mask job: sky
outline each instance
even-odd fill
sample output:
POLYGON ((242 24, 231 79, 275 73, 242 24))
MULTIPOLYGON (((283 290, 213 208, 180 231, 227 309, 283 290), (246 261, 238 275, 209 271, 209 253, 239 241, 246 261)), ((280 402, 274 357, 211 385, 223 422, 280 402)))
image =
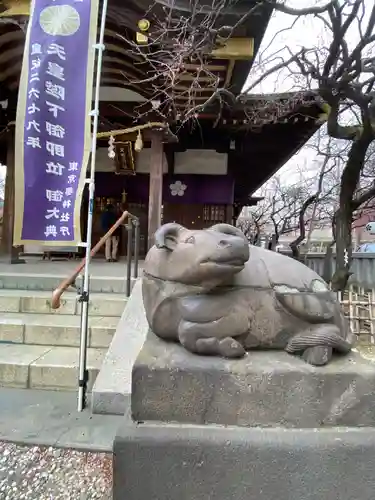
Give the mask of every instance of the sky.
MULTIPOLYGON (((262 73, 262 62, 277 51, 282 50, 287 44, 294 53, 302 46, 316 45, 317 38, 324 36, 322 26, 311 16, 303 16, 297 20, 294 16, 287 15, 280 12, 275 12, 272 17, 268 26, 259 51, 256 57, 254 65, 255 72, 250 72, 249 78, 245 84, 244 90, 262 73)), ((295 155, 279 170, 278 175, 282 178, 285 183, 294 183, 298 180, 299 174, 295 174, 296 170, 300 171, 314 160, 311 148, 305 146, 295 155)), ((274 93, 288 92, 296 89, 295 84, 289 77, 289 73, 286 69, 286 71, 273 74, 252 89, 250 93, 274 93)), ((286 5, 296 8, 302 8, 314 5, 323 5, 326 1, 302 0, 288 0, 286 5)), ((288 58, 287 52, 283 50, 279 55, 288 58)), ((272 63, 276 64, 282 60, 280 59, 272 63)))
MULTIPOLYGON (((260 48, 255 60, 253 68, 245 85, 244 90, 265 71, 265 61, 273 54, 279 51, 280 59, 273 61, 272 66, 282 61, 281 57, 288 59, 291 55, 283 48, 288 45, 294 54, 302 47, 318 47, 326 46, 331 39, 325 30, 322 22, 312 16, 302 16, 298 18, 278 12, 274 12, 267 29, 260 48)), ((313 138, 280 169, 277 175, 287 184, 298 182, 299 175, 295 172, 308 168, 312 171, 319 168, 315 152, 309 145, 315 140, 313 138)), ((301 90, 291 78, 288 69, 273 74, 252 89, 250 93, 274 93, 288 92, 292 90, 301 90)), ((326 4, 328 0, 288 0, 285 2, 289 7, 300 8, 326 4)), ((350 48, 356 44, 359 38, 357 24, 352 24, 352 30, 348 32, 346 39, 350 48)), ((367 14, 369 12, 374 0, 365 0, 367 14)), ((302 77, 301 82, 305 83, 302 77)), ((366 21, 366 15, 363 20, 366 21)))
MULTIPOLYGON (((287 45, 291 48, 292 52, 297 52, 301 47, 317 46, 317 39, 324 37, 324 31, 321 23, 312 16, 302 16, 298 19, 294 16, 288 15, 278 11, 275 11, 270 21, 255 60, 253 68, 245 85, 244 90, 259 74, 255 74, 259 65, 267 58, 287 45)), ((276 73, 270 76, 250 92, 254 93, 287 92, 295 88, 294 82, 287 78, 288 70, 281 73, 276 73)), ((296 8, 304 8, 316 5, 324 5, 327 0, 320 1, 308 0, 287 0, 286 5, 296 8)), ((279 52, 280 58, 275 63, 281 62, 281 57, 290 57, 286 51, 279 52)))

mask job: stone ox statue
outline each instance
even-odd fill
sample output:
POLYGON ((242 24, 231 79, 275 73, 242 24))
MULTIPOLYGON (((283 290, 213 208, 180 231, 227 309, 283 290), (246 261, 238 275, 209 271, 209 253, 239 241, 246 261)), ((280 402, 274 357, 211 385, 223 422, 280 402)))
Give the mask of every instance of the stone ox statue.
POLYGON ((148 322, 151 329, 161 339, 180 342, 188 351, 203 355, 215 355, 231 358, 243 357, 248 349, 281 349, 293 354, 299 354, 310 364, 323 365, 329 362, 333 351, 349 353, 354 342, 354 336, 350 332, 339 303, 319 275, 303 264, 286 256, 257 247, 249 245, 243 233, 238 229, 228 224, 218 224, 204 230, 189 230, 177 223, 168 223, 159 228, 155 235, 155 244, 149 251, 145 261, 143 283, 143 299, 148 322))

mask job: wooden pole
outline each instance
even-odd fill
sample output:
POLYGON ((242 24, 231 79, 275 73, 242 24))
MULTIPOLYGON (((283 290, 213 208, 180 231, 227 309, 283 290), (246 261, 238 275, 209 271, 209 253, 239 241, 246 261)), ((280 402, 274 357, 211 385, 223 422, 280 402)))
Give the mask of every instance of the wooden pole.
POLYGON ((8 126, 7 139, 7 151, 5 188, 4 197, 3 222, 2 239, 1 249, 3 253, 12 264, 25 263, 25 261, 19 258, 19 254, 22 250, 22 246, 15 248, 13 244, 14 218, 15 214, 15 128, 13 124, 8 126))
POLYGON ((163 176, 163 145, 161 133, 153 132, 151 142, 150 178, 149 189, 148 223, 148 249, 150 249, 153 244, 153 240, 155 232, 161 224, 162 202, 163 176))

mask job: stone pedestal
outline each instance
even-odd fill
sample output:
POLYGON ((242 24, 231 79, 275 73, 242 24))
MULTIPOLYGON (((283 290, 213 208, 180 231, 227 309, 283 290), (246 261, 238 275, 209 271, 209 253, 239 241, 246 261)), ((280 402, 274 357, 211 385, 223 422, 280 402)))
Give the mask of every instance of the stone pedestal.
POLYGON ((251 352, 242 360, 233 361, 192 355, 178 345, 165 343, 150 333, 133 369, 132 390, 132 420, 128 418, 119 431, 114 444, 114 500, 138 500, 143 497, 152 500, 319 500, 326 499, 355 500, 373 500, 375 487, 373 460, 375 453, 375 365, 357 355, 335 359, 326 367, 313 367, 296 358, 280 352, 251 352))
POLYGON ((135 421, 157 421, 202 424, 234 425, 243 427, 276 426, 304 428, 339 425, 352 426, 375 426, 375 364, 354 353, 350 356, 336 358, 325 367, 313 367, 299 358, 280 351, 251 351, 241 360, 226 360, 222 358, 197 356, 188 352, 178 344, 165 343, 150 332, 133 368, 132 385, 132 414, 135 421))

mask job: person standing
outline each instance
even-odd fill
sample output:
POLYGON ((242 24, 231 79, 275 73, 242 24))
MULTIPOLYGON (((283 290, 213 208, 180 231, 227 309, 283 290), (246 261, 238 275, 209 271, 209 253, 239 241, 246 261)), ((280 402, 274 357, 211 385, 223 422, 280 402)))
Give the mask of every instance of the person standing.
MULTIPOLYGON (((116 262, 120 235, 121 229, 120 225, 113 234, 106 240, 105 245, 105 257, 107 262, 116 262)), ((101 224, 104 234, 108 232, 111 227, 116 223, 118 217, 115 209, 112 204, 107 204, 103 213, 101 217, 101 224)))

